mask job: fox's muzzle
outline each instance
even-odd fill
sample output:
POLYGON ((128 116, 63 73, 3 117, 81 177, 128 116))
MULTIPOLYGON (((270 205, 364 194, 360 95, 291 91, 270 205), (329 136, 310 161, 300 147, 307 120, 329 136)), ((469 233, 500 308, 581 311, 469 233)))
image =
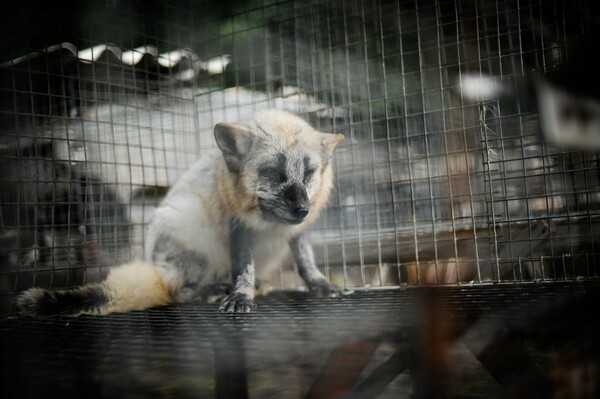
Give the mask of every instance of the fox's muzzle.
POLYGON ((283 195, 288 204, 292 217, 297 221, 302 221, 309 213, 308 204, 309 202, 307 193, 304 187, 299 184, 295 183, 286 188, 283 195))

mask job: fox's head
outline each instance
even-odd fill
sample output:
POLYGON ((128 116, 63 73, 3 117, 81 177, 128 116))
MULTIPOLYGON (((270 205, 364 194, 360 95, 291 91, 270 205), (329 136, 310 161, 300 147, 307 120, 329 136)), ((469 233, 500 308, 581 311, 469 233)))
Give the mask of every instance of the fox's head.
POLYGON ((341 134, 326 134, 317 131, 299 117, 287 112, 276 110, 265 110, 255 114, 249 119, 236 123, 220 123, 215 126, 214 133, 217 144, 222 152, 225 166, 221 172, 219 183, 219 191, 229 209, 250 227, 260 230, 269 228, 276 224, 290 225, 307 224, 313 220, 326 203, 333 184, 332 168, 330 160, 334 150, 343 138, 341 134))

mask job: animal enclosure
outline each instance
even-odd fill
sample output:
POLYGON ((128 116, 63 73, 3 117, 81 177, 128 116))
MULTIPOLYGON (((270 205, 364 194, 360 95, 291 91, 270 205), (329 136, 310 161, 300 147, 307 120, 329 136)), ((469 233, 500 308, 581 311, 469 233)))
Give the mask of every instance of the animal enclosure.
POLYGON ((52 397, 103 398, 177 397, 253 398, 590 398, 599 397, 600 275, 600 76, 593 58, 600 44, 600 3, 593 0, 194 0, 34 2, 22 0, 0 13, 0 398, 52 397), (336 186, 326 210, 308 233, 319 267, 332 282, 354 293, 333 298, 316 298, 306 293, 293 263, 282 264, 260 287, 269 294, 256 298, 257 311, 246 314, 218 314, 218 304, 188 303, 104 316, 88 315, 42 319, 22 317, 14 301, 19 292, 34 287, 59 289, 100 281, 112 267, 142 256, 147 227, 158 204, 184 171, 214 146, 213 127, 218 122, 233 122, 264 107, 293 111, 321 131, 341 133, 346 137, 334 156, 336 186))
MULTIPOLYGON (((284 1, 250 0, 241 2, 183 1, 124 6, 109 2, 93 2, 75 7, 43 7, 32 15, 18 9, 5 25, 17 32, 13 40, 2 40, 0 81, 0 313, 14 313, 14 295, 32 286, 62 288, 99 280, 111 266, 142 255, 145 226, 158 202, 186 168, 214 144, 212 129, 216 122, 234 121, 261 108, 273 107, 297 112, 321 131, 343 133, 346 138, 335 158, 336 190, 327 210, 310 234, 319 266, 333 283, 349 288, 474 284, 591 279, 598 277, 600 186, 597 152, 593 139, 584 147, 555 139, 539 115, 545 87, 579 87, 569 79, 586 79, 587 68, 566 77, 597 43, 597 6, 585 1, 284 1)), ((275 289, 300 287, 293 264, 285 264, 264 284, 275 289)), ((599 114, 567 109, 558 116, 593 120, 599 114)), ((597 98, 594 94, 575 92, 578 99, 597 98)))

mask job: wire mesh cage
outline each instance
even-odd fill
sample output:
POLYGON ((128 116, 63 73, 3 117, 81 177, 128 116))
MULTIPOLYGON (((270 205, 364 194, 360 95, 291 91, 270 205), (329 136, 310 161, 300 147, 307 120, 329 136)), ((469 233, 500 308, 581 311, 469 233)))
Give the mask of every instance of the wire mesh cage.
MULTIPOLYGON (((596 278, 600 180, 593 138, 585 148, 553 137, 539 109, 545 88, 579 87, 571 82, 594 78, 588 69, 569 75, 596 40, 596 5, 583 1, 309 1, 248 1, 240 2, 173 2, 123 5, 119 2, 92 2, 85 5, 16 9, 4 25, 0 69, 0 261, 1 314, 12 314, 14 294, 33 286, 61 288, 101 279, 110 267, 142 255, 145 227, 156 205, 185 169, 215 143, 211 131, 216 122, 234 121, 258 109, 273 107, 297 112, 320 130, 343 133, 346 139, 336 157, 336 191, 324 215, 310 233, 319 265, 334 283, 351 288, 566 280, 596 278)), ((597 98, 597 94, 576 92, 575 110, 563 106, 560 116, 578 118, 594 128, 596 105, 591 99, 588 112, 578 99, 597 98)), ((295 288, 302 284, 291 265, 282 265, 267 283, 274 288, 295 288)))
POLYGON ((0 13, 0 397, 252 397, 363 398, 598 397, 599 342, 598 285, 600 106, 600 79, 590 56, 598 50, 600 5, 592 0, 337 0, 145 1, 98 0, 83 2, 19 2, 0 13), (15 304, 17 294, 32 287, 61 289, 102 280, 115 266, 143 256, 149 220, 179 176, 216 146, 212 130, 217 122, 233 122, 267 107, 295 112, 320 131, 342 133, 346 138, 334 153, 335 187, 328 206, 308 232, 318 266, 331 282, 355 292, 335 298, 316 298, 307 294, 293 262, 281 264, 261 285, 274 290, 257 299, 258 310, 249 314, 220 314, 214 304, 187 303, 105 316, 43 319, 21 317, 15 304))

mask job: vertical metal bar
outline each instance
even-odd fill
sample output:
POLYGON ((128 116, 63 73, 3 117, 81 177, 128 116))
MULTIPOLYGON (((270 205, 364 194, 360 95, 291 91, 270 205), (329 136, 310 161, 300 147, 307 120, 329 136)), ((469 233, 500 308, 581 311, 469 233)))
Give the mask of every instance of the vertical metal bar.
POLYGON ((431 166, 430 151, 428 141, 428 135, 429 133, 426 121, 425 114, 426 105, 425 100, 425 93, 423 85, 423 77, 424 75, 422 57, 422 36, 419 12, 418 1, 415 1, 416 7, 417 42, 417 46, 419 54, 419 71, 421 79, 420 91, 421 97, 421 109, 424 129, 423 134, 424 138, 426 166, 428 186, 431 217, 431 228, 433 240, 434 260, 434 265, 436 272, 436 280, 437 284, 440 284, 439 264, 437 240, 436 215, 436 210, 434 204, 435 201, 433 192, 431 166))
MULTIPOLYGON (((349 50, 350 44, 350 40, 348 36, 348 17, 346 3, 342 8, 342 13, 344 40, 345 77, 346 91, 348 101, 350 142, 354 143, 355 139, 355 135, 354 118, 355 118, 352 92, 351 81, 350 63, 351 57, 349 50)), ((355 215, 357 222, 356 229, 358 237, 359 264, 361 272, 361 277, 364 267, 363 242, 363 235, 361 219, 360 207, 359 203, 355 201, 355 215)), ((356 174, 357 170, 353 167, 352 171, 353 191, 354 199, 358 198, 356 188, 358 185, 356 184, 357 178, 356 174)), ((351 143, 350 150, 352 164, 355 164, 355 146, 351 143)), ((348 281, 347 271, 345 268, 344 275, 346 282, 348 281)))
MULTIPOLYGON (((410 143, 408 131, 408 123, 406 102, 404 105, 404 130, 407 147, 407 159, 409 182, 409 187, 411 200, 412 222, 412 226, 413 240, 415 251, 416 281, 417 286, 421 284, 420 273, 420 264, 418 246, 417 226, 414 188, 413 177, 411 153, 410 143)), ((403 98, 406 99, 406 80, 405 73, 406 69, 405 64, 402 37, 403 32, 402 29, 402 22, 399 26, 400 47, 402 76, 402 90, 403 98)))
MULTIPOLYGON (((479 215, 477 213, 474 198, 471 175, 468 162, 469 156, 466 132, 463 125, 463 145, 466 161, 467 159, 467 180, 469 191, 469 197, 471 212, 471 218, 473 234, 474 246, 475 262, 477 271, 478 281, 481 282, 481 270, 480 265, 481 261, 479 255, 478 232, 477 220, 479 215)), ((457 1, 454 6, 456 18, 456 43, 459 44, 461 40, 460 31, 461 33, 460 15, 457 1)), ((460 98, 461 119, 464 124, 465 116, 465 100, 461 91, 460 98)), ((457 62, 460 69, 461 57, 459 48, 457 45, 457 62)), ((458 77, 459 83, 459 87, 463 87, 463 80, 462 75, 460 72, 458 77)), ((482 149, 483 157, 483 166, 485 169, 485 153, 482 149)))
MULTIPOLYGON (((391 144, 390 125, 390 118, 388 102, 389 97, 387 83, 386 58, 384 39, 383 19, 382 14, 382 5, 381 0, 378 0, 379 24, 379 28, 381 33, 379 39, 380 40, 382 63, 383 101, 385 109, 384 111, 386 135, 386 141, 388 157, 388 170, 387 177, 389 178, 392 203, 392 208, 394 220, 393 224, 395 247, 396 252, 395 257, 399 284, 402 283, 402 277, 400 270, 400 257, 399 238, 398 223, 396 223, 399 212, 394 187, 394 179, 392 155, 393 148, 391 144)), ((381 251, 379 251, 379 256, 380 272, 381 274, 381 251)), ((399 8, 398 13, 399 16, 399 8)))
MULTIPOLYGON (((344 210, 344 201, 342 201, 340 190, 336 190, 337 201, 339 205, 338 214, 340 221, 340 231, 342 254, 341 252, 342 260, 343 276, 345 285, 347 286, 348 279, 347 270, 346 240, 344 210)), ((327 50, 328 60, 328 70, 329 74, 328 79, 330 92, 334 94, 334 78, 335 70, 333 62, 333 55, 334 49, 331 36, 329 33, 327 36, 328 46, 327 50)), ((331 18, 328 12, 326 18, 327 28, 327 32, 331 32, 333 28, 331 18)), ((336 100, 336 96, 332 94, 331 101, 331 106, 333 110, 338 106, 336 100)), ((333 130, 338 131, 337 126, 336 117, 333 120, 333 130)))
MULTIPOLYGON (((383 286, 383 273, 381 251, 381 223, 379 214, 380 206, 379 196, 377 188, 376 168, 378 163, 375 147, 375 138, 373 132, 373 115, 372 104, 373 100, 370 85, 370 73, 368 51, 368 34, 366 28, 365 12, 364 3, 361 1, 362 31, 362 35, 366 80, 368 118, 371 136, 370 139, 370 147, 373 164, 370 171, 373 186, 374 204, 375 212, 376 242, 378 263, 377 261, 379 280, 379 286, 383 286)), ((366 279, 363 265, 361 264, 361 273, 363 285, 370 284, 370 280, 366 279)), ((380 39, 381 41, 384 33, 380 31, 380 39)), ((382 55, 383 64, 386 62, 382 55)), ((379 20, 379 25, 382 23, 379 20)), ((362 263, 362 255, 361 262, 362 263)))

